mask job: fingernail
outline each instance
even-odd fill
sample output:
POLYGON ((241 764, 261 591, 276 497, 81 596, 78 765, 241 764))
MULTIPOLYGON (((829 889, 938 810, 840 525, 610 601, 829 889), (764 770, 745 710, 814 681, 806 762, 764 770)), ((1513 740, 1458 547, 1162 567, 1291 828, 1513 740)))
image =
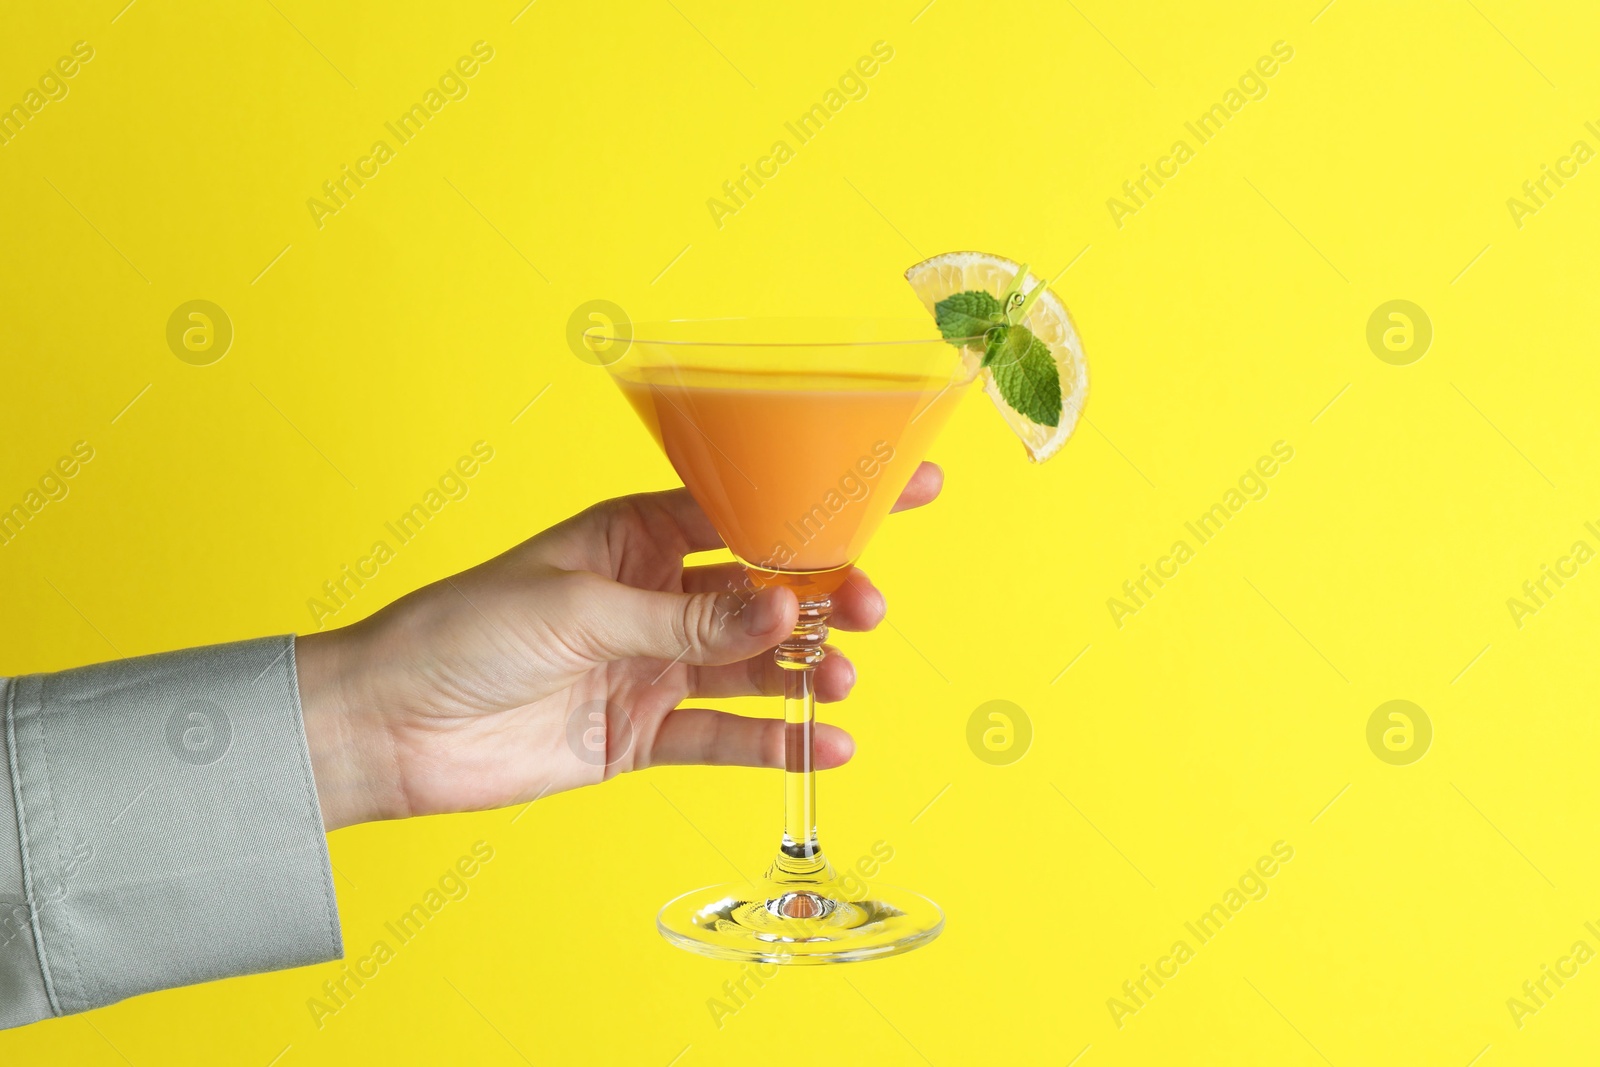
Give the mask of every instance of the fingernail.
POLYGON ((766 633, 779 623, 781 614, 780 594, 775 591, 762 591, 744 610, 746 633, 751 636, 756 636, 766 633))

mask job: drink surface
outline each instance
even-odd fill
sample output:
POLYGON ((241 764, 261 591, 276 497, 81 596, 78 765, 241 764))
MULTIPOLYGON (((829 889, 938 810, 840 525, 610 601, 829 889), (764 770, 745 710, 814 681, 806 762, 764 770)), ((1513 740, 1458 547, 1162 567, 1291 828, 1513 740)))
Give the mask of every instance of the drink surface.
POLYGON ((835 590, 898 497, 966 388, 964 384, 912 375, 737 371, 660 367, 617 377, 617 382, 697 501, 757 584, 786 584, 802 596, 835 590))

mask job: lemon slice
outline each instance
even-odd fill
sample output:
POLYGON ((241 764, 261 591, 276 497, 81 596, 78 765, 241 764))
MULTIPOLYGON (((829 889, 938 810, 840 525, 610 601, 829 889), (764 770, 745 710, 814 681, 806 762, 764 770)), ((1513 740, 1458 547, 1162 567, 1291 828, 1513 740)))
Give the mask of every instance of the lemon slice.
MULTIPOLYGON (((1054 455, 1074 432, 1088 394, 1087 365, 1079 335, 1063 302, 1047 288, 1033 303, 1023 323, 1048 347, 1059 371, 1063 411, 1056 427, 1039 424, 1018 413, 1006 402, 988 369, 980 371, 986 392, 1025 447, 1031 460, 1040 463, 1054 455)), ((904 276, 932 315, 937 302, 958 292, 982 289, 1001 299, 1023 267, 1019 263, 997 256, 979 252, 951 252, 922 261, 907 270, 904 276)), ((1026 294, 1044 283, 1029 272, 1019 289, 1026 294)))

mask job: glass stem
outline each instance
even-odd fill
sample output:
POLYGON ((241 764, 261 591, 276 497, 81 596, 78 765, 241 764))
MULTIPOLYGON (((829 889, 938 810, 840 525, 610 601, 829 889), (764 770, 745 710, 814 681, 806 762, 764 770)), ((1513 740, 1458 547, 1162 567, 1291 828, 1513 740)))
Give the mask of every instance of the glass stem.
POLYGON ((784 672, 785 770, 785 814, 781 848, 773 874, 815 875, 827 868, 817 838, 815 806, 814 730, 815 724, 815 669, 825 656, 824 644, 828 633, 826 622, 831 610, 830 597, 803 597, 795 630, 775 651, 775 659, 784 672))

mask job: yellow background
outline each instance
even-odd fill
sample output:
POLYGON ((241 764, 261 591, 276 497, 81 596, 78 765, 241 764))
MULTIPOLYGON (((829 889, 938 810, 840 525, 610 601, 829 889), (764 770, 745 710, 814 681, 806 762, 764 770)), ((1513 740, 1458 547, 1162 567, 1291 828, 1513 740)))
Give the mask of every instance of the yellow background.
POLYGON ((885 963, 783 972, 718 1028, 706 1004, 739 969, 672 950, 653 930, 655 908, 671 895, 763 864, 776 836, 780 786, 772 772, 665 769, 509 811, 343 830, 331 839, 347 946, 361 952, 478 839, 496 850, 470 887, 320 1031, 305 1006, 337 964, 172 991, 0 1036, 5 1064, 751 1063, 786 1046, 849 1063, 1553 1064, 1589 1061, 1600 1026, 1600 964, 1591 962, 1519 1030, 1505 1004, 1600 919, 1593 714, 1600 565, 1588 565, 1518 629, 1505 602, 1600 520, 1593 315, 1600 164, 1590 163, 1519 229, 1505 203, 1600 120, 1595 18, 1578 3, 1076 4, 829 0, 786 10, 709 0, 344 6, 101 1, 27 6, 0 36, 0 102, 16 101, 79 39, 96 55, 0 154, 0 339, 7 399, 0 497, 8 507, 81 438, 97 456, 0 556, 2 671, 18 673, 313 626, 305 602, 478 439, 497 452, 470 487, 335 620, 339 624, 502 549, 600 497, 671 484, 672 476, 602 372, 572 357, 562 333, 579 303, 611 298, 637 318, 785 312, 916 314, 899 272, 927 254, 979 247, 1058 271, 1092 361, 1091 421, 1049 466, 1031 467, 984 398, 970 397, 934 450, 949 479, 939 506, 887 524, 863 562, 891 599, 890 626, 841 640, 863 669, 855 696, 823 714, 856 732, 858 758, 821 782, 823 841, 847 862, 882 838, 896 850, 882 879, 926 892, 947 909, 947 931, 930 947, 885 963), (1105 604, 1280 439, 1296 450, 1269 486, 1120 630, 1105 604), (305 204, 480 39, 495 57, 344 209, 317 228, 305 204), (1296 851, 1253 902, 1120 1029, 1106 1005, 1279 839, 1296 851), (1295 50, 1267 87, 1120 229, 1105 205, 1279 39, 1295 50), (721 229, 705 204, 881 39, 895 57, 721 229), (1014 700, 1032 719, 1033 749, 1011 766, 986 766, 966 747, 967 716, 991 699, 1014 700), (1432 750, 1408 767, 1382 763, 1365 742, 1368 716, 1389 699, 1414 700, 1433 722, 1432 750), (220 363, 188 366, 165 343, 167 317, 191 298, 224 307, 236 337, 220 363), (1435 339, 1420 362, 1391 367, 1366 346, 1368 315, 1397 297, 1426 309, 1435 339))

